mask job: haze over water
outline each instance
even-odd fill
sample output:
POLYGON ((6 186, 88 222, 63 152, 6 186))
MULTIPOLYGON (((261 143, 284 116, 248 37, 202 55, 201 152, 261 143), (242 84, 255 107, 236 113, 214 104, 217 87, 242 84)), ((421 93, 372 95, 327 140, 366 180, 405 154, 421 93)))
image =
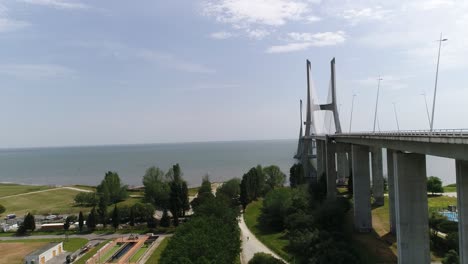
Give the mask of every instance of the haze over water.
MULTIPOLYGON (((175 163, 180 163, 185 178, 190 186, 198 186, 204 174, 209 174, 212 181, 222 181, 235 177, 241 177, 250 168, 259 164, 266 166, 273 164, 278 165, 289 178, 289 168, 294 162, 293 158, 297 145, 297 140, 269 140, 267 141, 246 141, 158 144, 107 146, 68 147, 54 148, 10 149, 0 150, 0 182, 10 182, 30 184, 64 185, 77 184, 96 185, 103 179, 105 172, 110 170, 118 173, 125 184, 132 185, 141 185, 145 170, 151 166, 156 166, 166 171, 175 163)), ((452 160, 428 156, 427 163, 427 168, 428 175, 435 175, 441 178, 445 184, 455 182, 454 169, 454 164, 452 160)), ((384 163, 384 173, 387 167, 384 163)))

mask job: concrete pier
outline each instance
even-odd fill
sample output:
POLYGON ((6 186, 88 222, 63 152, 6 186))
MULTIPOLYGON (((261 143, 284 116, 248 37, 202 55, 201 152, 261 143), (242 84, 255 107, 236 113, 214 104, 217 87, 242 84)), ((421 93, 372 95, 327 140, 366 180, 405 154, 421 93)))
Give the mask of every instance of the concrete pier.
POLYGON ((373 147, 371 148, 372 166, 371 164, 372 170, 372 188, 374 200, 375 200, 374 203, 376 206, 380 206, 384 205, 384 185, 383 172, 382 153, 382 149, 378 147, 373 147))
POLYGON ((422 263, 420 264, 430 263, 429 235, 428 216, 427 184, 425 155, 412 153, 395 152, 393 156, 395 178, 396 210, 397 235, 398 263, 405 264, 422 263))
POLYGON ((346 178, 349 174, 348 167, 348 163, 346 153, 342 151, 338 152, 337 150, 337 178, 340 183, 344 183, 346 178))
POLYGON ((352 145, 351 149, 352 157, 353 192, 354 206, 354 226, 357 231, 362 232, 370 232, 372 228, 372 223, 370 193, 370 182, 369 159, 369 147, 358 145, 352 145))
POLYGON ((458 222, 459 248, 459 255, 461 264, 468 264, 468 161, 464 160, 456 160, 456 173, 457 195, 458 218, 458 222))
POLYGON ((321 140, 316 140, 317 164, 317 180, 319 180, 325 173, 326 159, 325 146, 325 142, 321 140))
POLYGON ((396 234, 396 221, 395 202, 395 197, 394 176, 394 168, 393 155, 394 151, 390 149, 387 149, 387 163, 388 185, 389 206, 390 226, 390 231, 392 234, 396 234))
POLYGON ((327 199, 335 199, 336 197, 336 161, 335 157, 336 149, 336 145, 330 142, 326 142, 325 144, 326 156, 326 169, 327 191, 327 199))

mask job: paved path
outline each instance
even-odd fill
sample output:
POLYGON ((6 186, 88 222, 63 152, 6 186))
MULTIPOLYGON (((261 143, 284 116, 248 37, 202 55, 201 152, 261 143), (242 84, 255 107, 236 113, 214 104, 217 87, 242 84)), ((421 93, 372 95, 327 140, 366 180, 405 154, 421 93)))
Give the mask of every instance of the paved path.
POLYGON ((239 219, 239 225, 241 232, 242 247, 241 258, 241 263, 247 264, 250 259, 252 259, 255 253, 262 252, 267 253, 272 255, 276 258, 280 259, 287 263, 287 262, 273 252, 257 239, 254 234, 250 231, 244 221, 243 213, 239 219))
POLYGON ((27 195, 39 193, 53 191, 62 189, 66 189, 83 192, 91 192, 93 191, 78 188, 72 187, 57 187, 59 188, 54 188, 38 191, 29 192, 25 193, 17 194, 8 196, 0 197, 0 199, 3 199, 15 197, 27 195))

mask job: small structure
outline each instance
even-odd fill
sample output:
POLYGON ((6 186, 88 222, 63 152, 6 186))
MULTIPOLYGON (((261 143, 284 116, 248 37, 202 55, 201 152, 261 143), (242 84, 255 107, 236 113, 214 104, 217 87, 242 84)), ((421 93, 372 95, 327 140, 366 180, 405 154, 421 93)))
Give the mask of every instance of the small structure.
POLYGON ((44 264, 48 261, 57 256, 63 252, 63 242, 59 242, 61 243, 51 243, 31 253, 25 257, 25 264, 44 264))
POLYGON ((64 223, 48 223, 46 224, 42 224, 40 228, 41 231, 48 231, 59 230, 63 230, 64 228, 64 223))

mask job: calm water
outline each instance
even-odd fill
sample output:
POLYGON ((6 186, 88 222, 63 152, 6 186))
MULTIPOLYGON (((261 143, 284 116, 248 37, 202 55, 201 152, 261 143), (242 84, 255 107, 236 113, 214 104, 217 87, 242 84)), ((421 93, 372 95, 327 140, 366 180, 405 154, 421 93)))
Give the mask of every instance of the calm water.
MULTIPOLYGON (((134 185, 141 185, 142 177, 146 169, 151 166, 156 166, 166 171, 175 163, 180 163, 186 181, 192 186, 200 184, 203 176, 208 173, 213 181, 221 181, 236 177, 240 177, 250 168, 259 164, 264 166, 275 164, 279 166, 284 173, 288 176, 290 166, 294 163, 293 156, 296 150, 297 140, 272 140, 270 141, 250 141, 195 143, 137 145, 121 146, 75 147, 23 149, 0 150, 0 182, 10 182, 30 184, 51 184, 55 185, 76 184, 96 185, 102 180, 106 171, 117 171, 125 184, 134 185)), ((455 183, 455 169, 453 160, 427 156, 427 173, 442 178, 444 184, 455 183)), ((387 168, 384 164, 384 174, 387 168)))
POLYGON ((111 170, 117 172, 125 184, 134 185, 141 185, 143 175, 146 169, 151 166, 156 166, 166 171, 175 163, 179 163, 189 185, 199 185, 203 176, 208 173, 212 181, 221 181, 236 177, 241 177, 250 168, 259 164, 265 166, 273 164, 278 165, 285 174, 289 174, 289 168, 294 162, 293 158, 297 145, 297 140, 272 140, 270 141, 250 141, 195 143, 137 145, 121 146, 73 147, 0 150, 0 182, 11 182, 31 184, 84 184, 93 185, 97 184, 103 179, 105 172, 111 170))

